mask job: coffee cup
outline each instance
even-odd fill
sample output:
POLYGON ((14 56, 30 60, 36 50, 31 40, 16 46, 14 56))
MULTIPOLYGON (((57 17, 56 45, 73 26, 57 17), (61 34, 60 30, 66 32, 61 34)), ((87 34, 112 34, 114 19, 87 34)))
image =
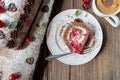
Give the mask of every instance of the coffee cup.
POLYGON ((110 14, 107 14, 102 12, 98 9, 96 1, 98 0, 93 0, 92 3, 92 8, 94 13, 99 16, 104 18, 114 27, 116 27, 120 25, 120 20, 118 16, 116 15, 120 12, 120 8, 114 12, 110 14))

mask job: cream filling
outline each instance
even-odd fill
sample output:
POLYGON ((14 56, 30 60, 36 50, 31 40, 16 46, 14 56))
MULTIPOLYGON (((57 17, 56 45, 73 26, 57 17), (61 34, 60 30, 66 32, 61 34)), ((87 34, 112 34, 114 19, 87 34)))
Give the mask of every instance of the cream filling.
MULTIPOLYGON (((86 37, 82 35, 87 33, 86 29, 83 28, 78 26, 75 26, 75 28, 82 30, 82 33, 80 35, 78 32, 79 36, 78 34, 76 38, 72 38, 73 41, 75 41, 75 40, 79 42, 77 43, 81 43, 84 39, 86 37)), ((72 28, 71 28, 67 35, 67 40, 71 39, 70 38, 70 33, 72 32, 72 28)))

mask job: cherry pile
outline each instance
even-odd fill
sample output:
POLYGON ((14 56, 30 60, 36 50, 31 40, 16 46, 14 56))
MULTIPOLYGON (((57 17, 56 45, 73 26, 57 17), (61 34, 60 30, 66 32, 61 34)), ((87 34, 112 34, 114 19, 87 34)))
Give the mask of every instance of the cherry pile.
POLYGON ((89 4, 90 0, 82 0, 83 2, 83 6, 82 4, 83 9, 88 9, 89 8, 89 4))

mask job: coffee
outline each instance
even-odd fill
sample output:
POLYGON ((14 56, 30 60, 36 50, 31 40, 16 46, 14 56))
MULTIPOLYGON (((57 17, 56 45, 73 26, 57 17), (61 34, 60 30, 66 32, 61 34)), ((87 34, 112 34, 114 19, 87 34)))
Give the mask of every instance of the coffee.
POLYGON ((120 8, 120 0, 96 0, 96 5, 97 7, 102 13, 107 14, 112 14, 119 10, 120 8))

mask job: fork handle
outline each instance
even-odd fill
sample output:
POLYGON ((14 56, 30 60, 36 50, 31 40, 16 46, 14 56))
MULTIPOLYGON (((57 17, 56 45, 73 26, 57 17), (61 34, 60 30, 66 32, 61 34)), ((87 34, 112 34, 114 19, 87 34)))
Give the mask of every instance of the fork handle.
POLYGON ((72 54, 70 53, 66 53, 64 54, 52 55, 45 58, 45 60, 49 60, 47 61, 54 59, 67 55, 72 54))

